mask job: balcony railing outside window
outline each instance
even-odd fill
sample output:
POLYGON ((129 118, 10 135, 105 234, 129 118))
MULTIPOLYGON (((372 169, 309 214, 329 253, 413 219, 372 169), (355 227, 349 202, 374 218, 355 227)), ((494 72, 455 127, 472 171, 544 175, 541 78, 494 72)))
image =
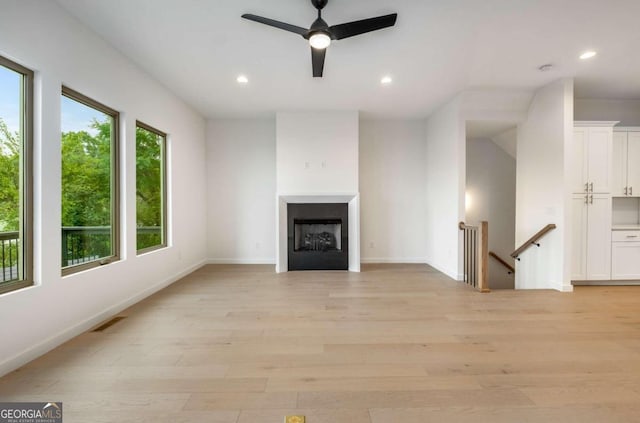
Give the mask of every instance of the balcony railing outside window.
MULTIPOLYGON (((106 226, 102 227, 62 227, 62 260, 63 266, 70 266, 95 260, 100 257, 106 257, 111 250, 110 242, 111 227, 106 226)), ((18 265, 20 258, 19 231, 0 232, 0 282, 11 282, 19 279, 18 265)), ((162 235, 162 227, 137 227, 138 237, 148 238, 149 242, 160 242, 162 235)))
POLYGON ((19 279, 19 273, 18 264, 20 259, 19 254, 20 249, 19 242, 20 237, 18 231, 12 231, 10 232, 0 232, 0 262, 1 266, 0 275, 0 282, 4 282, 15 281, 19 279))

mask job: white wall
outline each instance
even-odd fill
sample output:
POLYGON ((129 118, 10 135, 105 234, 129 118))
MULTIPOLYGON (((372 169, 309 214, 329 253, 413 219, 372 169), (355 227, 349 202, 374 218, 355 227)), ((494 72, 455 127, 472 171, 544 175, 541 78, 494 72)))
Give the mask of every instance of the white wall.
POLYGON ((207 236, 209 261, 213 263, 219 262, 230 263, 275 263, 275 195, 276 191, 275 138, 275 120, 214 120, 207 123, 207 135, 208 225, 207 236))
POLYGON ((475 88, 463 91, 459 96, 460 102, 460 112, 463 116, 465 120, 505 122, 519 123, 525 119, 529 105, 534 94, 532 90, 513 88, 475 88))
POLYGON ((459 246, 459 236, 458 222, 464 218, 465 160, 465 128, 460 109, 460 99, 456 98, 437 111, 427 120, 426 133, 426 222, 426 230, 424 234, 427 242, 426 249, 427 263, 451 277, 460 280, 462 273, 459 246))
MULTIPOLYGON (((276 173, 275 120, 211 120, 207 125, 208 228, 207 233, 209 261, 215 263, 272 263, 275 259, 275 213, 276 173)), ((361 222, 362 258, 363 262, 425 262, 425 198, 424 193, 426 181, 425 154, 425 121, 360 121, 359 152, 359 166, 361 222), (372 241, 375 247, 368 247, 372 241)))
MULTIPOLYGON (((510 255, 514 250, 515 244, 516 160, 489 139, 468 139, 466 145, 466 206, 466 216, 465 221, 474 224, 484 220, 489 222, 489 250, 494 252, 504 259, 513 264, 510 255)), ((491 257, 489 263, 489 282, 491 289, 514 288, 514 276, 508 274, 506 269, 491 257)))
POLYGON ((565 179, 565 171, 568 167, 573 124, 573 80, 564 79, 542 88, 537 91, 529 109, 527 120, 518 126, 517 171, 516 212, 516 246, 520 245, 548 223, 555 223, 558 227, 541 240, 542 248, 532 247, 521 255, 521 261, 516 263, 516 289, 555 289, 563 291, 571 291, 569 265, 570 243, 570 208, 568 204, 570 191, 565 179))
POLYGON ((35 246, 35 272, 36 286, 0 296, 0 369, 1 375, 32 359, 198 267, 203 263, 205 256, 205 165, 204 120, 175 96, 154 81, 101 39, 64 12, 56 2, 26 0, 3 3, 0 15, 0 54, 14 60, 35 71, 35 246), (121 171, 122 189, 122 261, 62 278, 60 274, 61 239, 60 222, 60 99, 61 83, 122 112, 122 159, 126 162, 121 171), (168 133, 170 247, 138 257, 135 253, 135 124, 136 118, 168 133))
POLYGON ((617 100, 595 99, 576 99, 574 102, 574 114, 575 120, 620 121, 619 126, 640 126, 640 100, 617 100))
POLYGON ((276 122, 276 155, 277 193, 282 194, 349 193, 357 193, 359 188, 358 177, 358 130, 358 112, 303 112, 299 113, 277 113, 276 122))
POLYGON ((425 263, 426 259, 426 243, 425 230, 426 199, 424 195, 426 180, 425 156, 426 152, 425 129, 425 121, 406 121, 362 120, 360 124, 360 192, 361 216, 361 250, 363 262, 392 262, 396 263, 411 262, 425 263))

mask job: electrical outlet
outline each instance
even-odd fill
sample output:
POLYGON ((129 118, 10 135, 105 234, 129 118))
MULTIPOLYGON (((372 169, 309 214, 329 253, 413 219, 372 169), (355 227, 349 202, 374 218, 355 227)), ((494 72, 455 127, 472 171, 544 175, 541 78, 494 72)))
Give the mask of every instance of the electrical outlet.
POLYGON ((256 250, 259 250, 261 245, 260 242, 256 242, 255 246, 256 250))
POLYGON ((305 169, 309 169, 310 167, 310 162, 305 162, 305 169))
POLYGON ((375 248, 375 244, 374 242, 370 242, 369 244, 369 248, 375 248))
POLYGON ((327 166, 327 165, 326 161, 322 161, 321 166, 323 167, 321 168, 326 168, 327 166))

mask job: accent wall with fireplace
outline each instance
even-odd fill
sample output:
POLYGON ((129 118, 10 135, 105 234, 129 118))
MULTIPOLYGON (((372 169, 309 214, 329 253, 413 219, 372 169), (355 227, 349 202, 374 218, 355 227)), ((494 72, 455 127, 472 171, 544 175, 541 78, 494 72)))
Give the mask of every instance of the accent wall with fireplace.
POLYGON ((360 271, 360 226, 358 166, 359 120, 358 112, 309 112, 305 113, 278 113, 276 119, 276 177, 277 185, 276 204, 277 210, 276 227, 276 272, 293 270, 341 270, 360 271))

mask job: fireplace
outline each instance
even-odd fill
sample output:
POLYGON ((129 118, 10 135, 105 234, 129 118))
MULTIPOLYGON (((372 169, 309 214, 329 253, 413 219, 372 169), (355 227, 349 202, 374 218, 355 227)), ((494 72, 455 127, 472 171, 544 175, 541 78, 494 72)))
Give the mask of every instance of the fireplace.
POLYGON ((287 206, 288 270, 348 270, 349 265, 348 240, 348 203, 289 203, 287 206))

